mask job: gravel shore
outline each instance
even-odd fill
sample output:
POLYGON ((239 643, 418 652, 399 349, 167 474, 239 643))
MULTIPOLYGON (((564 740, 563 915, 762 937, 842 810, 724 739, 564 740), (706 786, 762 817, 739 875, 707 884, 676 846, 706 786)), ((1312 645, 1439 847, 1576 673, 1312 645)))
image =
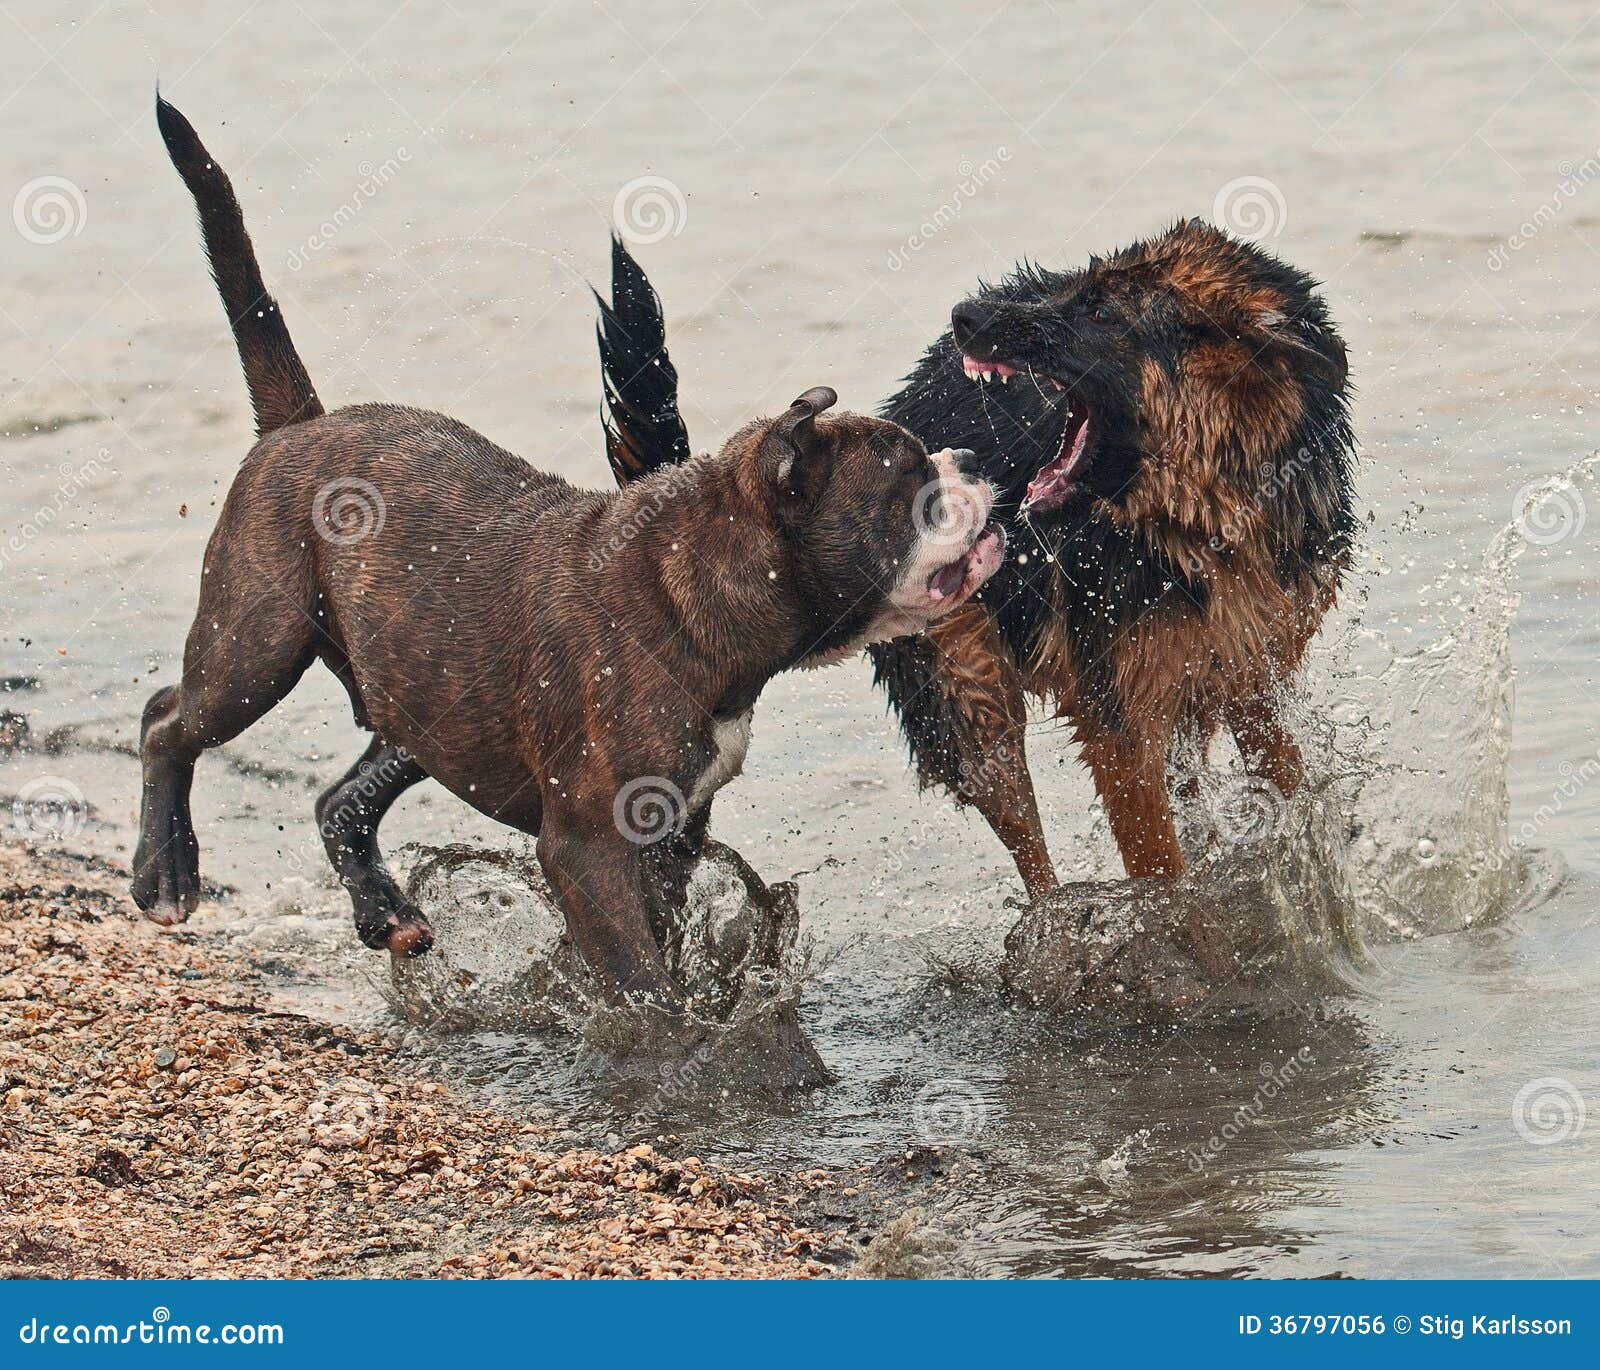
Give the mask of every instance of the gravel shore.
POLYGON ((777 1178, 729 1172, 659 1142, 616 1153, 551 1149, 549 1137, 523 1121, 469 1106, 441 1082, 393 1066, 384 1040, 274 1010, 251 971, 184 932, 163 932, 139 916, 126 896, 126 874, 95 860, 0 842, 0 1277, 811 1277, 832 1272, 811 1256, 828 1245, 797 1213, 807 1194, 833 1183, 821 1172, 777 1178))

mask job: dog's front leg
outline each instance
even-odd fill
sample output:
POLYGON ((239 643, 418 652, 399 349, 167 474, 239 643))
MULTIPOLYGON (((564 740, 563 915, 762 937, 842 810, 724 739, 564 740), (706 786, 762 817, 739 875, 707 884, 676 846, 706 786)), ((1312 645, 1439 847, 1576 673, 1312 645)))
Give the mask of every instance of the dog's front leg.
POLYGON ((1089 765, 1129 879, 1182 875, 1185 865, 1175 827, 1166 781, 1167 738, 1153 738, 1119 730, 1080 727, 1085 762, 1089 765))
POLYGON ((643 889, 641 848, 616 835, 608 814, 598 825, 604 833, 597 835, 593 824, 564 823, 558 815, 545 813, 536 853, 562 908, 573 941, 608 998, 614 1002, 643 1001, 680 1014, 686 998, 666 970, 661 951, 651 931, 643 889))
MULTIPOLYGON (((1172 735, 1162 728, 1141 733, 1098 729, 1083 732, 1083 749, 1130 879, 1181 876, 1185 869, 1166 783, 1166 759, 1172 735)), ((1210 908, 1204 900, 1190 899, 1183 923, 1186 941, 1200 969, 1220 984, 1239 973, 1209 919, 1210 908)))
POLYGON ((414 956, 430 950, 434 939, 426 917, 404 897, 384 864, 377 842, 377 828, 395 800, 428 775, 409 753, 375 736, 360 761, 318 798, 316 808, 319 830, 335 872, 351 897, 358 934, 365 945, 414 956))
POLYGON ((668 964, 677 964, 685 931, 685 917, 689 880, 703 852, 711 807, 709 800, 683 824, 682 829, 640 849, 642 885, 650 928, 668 964))
POLYGON ((1025 740, 1026 708, 1023 690, 1014 664, 989 613, 979 604, 969 604, 918 638, 904 638, 869 648, 878 682, 883 684, 898 712, 922 784, 946 787, 959 804, 975 806, 1013 856, 1030 901, 1054 891, 1057 879, 1044 836, 1026 756, 1025 740))

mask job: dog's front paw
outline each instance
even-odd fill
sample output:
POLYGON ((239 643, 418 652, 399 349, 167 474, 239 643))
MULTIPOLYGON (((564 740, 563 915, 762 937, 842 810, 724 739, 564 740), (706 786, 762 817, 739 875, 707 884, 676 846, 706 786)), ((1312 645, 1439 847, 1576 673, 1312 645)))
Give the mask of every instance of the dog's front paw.
POLYGON ((427 953, 433 946, 434 934, 426 916, 410 902, 396 896, 392 898, 376 898, 366 908, 358 908, 356 915, 357 932, 364 945, 376 950, 389 950, 392 954, 414 957, 427 953))

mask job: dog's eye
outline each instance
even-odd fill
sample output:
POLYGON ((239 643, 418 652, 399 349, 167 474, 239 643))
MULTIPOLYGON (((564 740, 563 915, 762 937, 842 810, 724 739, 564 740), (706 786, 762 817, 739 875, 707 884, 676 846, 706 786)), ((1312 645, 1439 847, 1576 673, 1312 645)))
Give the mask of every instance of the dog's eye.
POLYGON ((1116 322, 1118 317, 1115 311, 1108 305, 1102 304, 1095 307, 1091 313, 1091 318, 1095 323, 1104 325, 1116 322))

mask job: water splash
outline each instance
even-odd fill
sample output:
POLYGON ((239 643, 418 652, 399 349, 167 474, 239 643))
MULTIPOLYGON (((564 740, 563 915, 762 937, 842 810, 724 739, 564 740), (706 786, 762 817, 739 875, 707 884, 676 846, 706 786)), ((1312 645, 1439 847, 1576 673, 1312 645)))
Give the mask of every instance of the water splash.
POLYGON ((388 994, 391 1006, 405 1021, 457 1031, 558 1029, 580 1013, 593 993, 586 971, 570 945, 562 916, 536 860, 526 851, 456 844, 439 847, 415 845, 400 849, 400 861, 411 861, 405 896, 428 915, 436 936, 435 948, 427 957, 393 959, 388 994))
POLYGON ((1189 871, 1179 882, 1080 880, 1031 907, 1008 938, 1002 978, 1012 991, 1037 1006, 1101 1021, 1306 1010, 1327 995, 1363 991, 1374 968, 1370 945, 1492 923, 1535 905, 1559 887, 1565 868, 1559 854, 1531 847, 1531 833, 1511 834, 1507 777, 1515 706, 1509 632, 1520 601, 1513 580, 1516 562, 1532 547, 1549 546, 1583 530, 1586 491, 1600 480, 1599 453, 1523 491, 1516 517, 1495 536, 1475 566, 1450 568, 1417 591, 1404 612, 1378 623, 1370 610, 1376 585, 1393 571, 1379 554, 1366 548, 1348 579, 1343 610, 1312 654, 1303 686, 1286 705, 1306 762, 1305 781, 1291 798, 1245 772, 1230 744, 1218 747, 1222 764, 1193 748, 1175 753, 1168 777, 1189 871))
POLYGON ((676 1106, 701 1097, 726 1097, 730 1091, 765 1095, 815 1087, 831 1078, 798 1024, 798 999, 811 974, 809 946, 800 939, 798 893, 789 881, 769 886, 731 847, 709 840, 702 856, 687 873, 684 899, 663 940, 668 968, 689 995, 689 1011, 678 1018, 645 1007, 608 1005, 573 946, 545 876, 530 852, 459 845, 403 849, 412 860, 406 896, 427 913, 436 933, 435 949, 427 958, 394 960, 387 995, 391 1008, 410 1023, 457 1032, 558 1030, 580 1039, 579 1072, 600 1083, 641 1088, 676 1106))
MULTIPOLYGON (((1308 696, 1329 720, 1328 751, 1343 756, 1356 780, 1347 844, 1328 851, 1326 859, 1342 867, 1354 918, 1368 939, 1414 938, 1494 922, 1554 891, 1566 870, 1558 853, 1535 849, 1525 836, 1512 838, 1507 783, 1515 705, 1515 676, 1510 653, 1510 631, 1521 600, 1514 581, 1515 565, 1531 548, 1554 544, 1548 520, 1552 503, 1569 511, 1568 536, 1582 530, 1585 492, 1600 482, 1600 453, 1524 490, 1516 516, 1497 533, 1475 566, 1449 568, 1415 592, 1409 619, 1383 628, 1352 614, 1342 640, 1315 658, 1308 696), (1403 630, 1424 645, 1400 645, 1403 630)), ((1370 555, 1362 573, 1370 581, 1389 573, 1380 559, 1370 555)))

